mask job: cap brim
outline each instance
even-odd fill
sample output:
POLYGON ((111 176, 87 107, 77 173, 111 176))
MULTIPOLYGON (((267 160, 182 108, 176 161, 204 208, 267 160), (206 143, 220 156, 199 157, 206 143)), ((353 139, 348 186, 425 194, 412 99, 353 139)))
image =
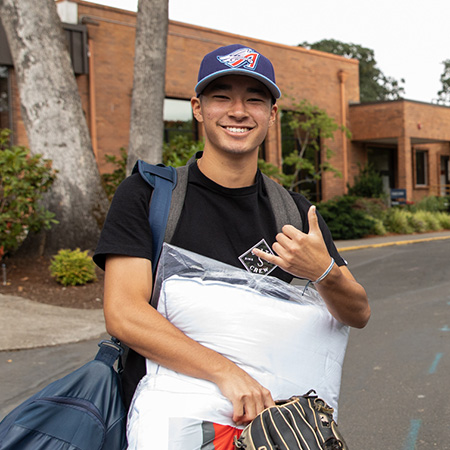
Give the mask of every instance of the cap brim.
POLYGON ((252 72, 248 70, 244 69, 235 68, 231 68, 220 71, 214 73, 202 79, 195 87, 195 91, 197 95, 200 95, 209 83, 218 78, 228 75, 242 75, 246 76, 251 77, 259 81, 267 87, 271 94, 275 99, 279 99, 281 96, 281 92, 277 86, 271 80, 256 72, 252 72))

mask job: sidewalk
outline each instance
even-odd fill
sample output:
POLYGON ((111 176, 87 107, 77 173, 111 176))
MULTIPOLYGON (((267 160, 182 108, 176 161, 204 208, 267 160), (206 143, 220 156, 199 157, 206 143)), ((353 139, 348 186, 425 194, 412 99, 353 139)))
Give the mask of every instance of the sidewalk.
MULTIPOLYGON (((106 332, 102 310, 84 310, 60 307, 43 304, 18 297, 4 295, 0 295, 0 351, 25 349, 52 346, 82 341, 99 337, 106 332)), ((413 243, 450 239, 450 230, 448 231, 410 235, 402 235, 375 237, 357 240, 339 241, 335 242, 339 252, 369 248, 397 245, 405 245, 413 243)))
POLYGON ((404 245, 421 242, 425 242, 437 240, 443 240, 450 239, 450 230, 445 231, 424 233, 419 234, 399 235, 394 235, 374 237, 354 240, 340 240, 335 241, 337 249, 341 252, 366 248, 372 248, 397 245, 404 245))

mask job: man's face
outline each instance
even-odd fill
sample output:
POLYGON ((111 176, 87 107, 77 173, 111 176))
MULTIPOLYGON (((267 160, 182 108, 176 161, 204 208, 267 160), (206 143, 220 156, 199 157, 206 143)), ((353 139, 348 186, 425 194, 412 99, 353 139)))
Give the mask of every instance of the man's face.
POLYGON ((260 81, 247 76, 232 75, 219 78, 211 82, 205 89, 199 98, 191 99, 194 115, 199 122, 203 123, 205 131, 205 151, 223 152, 243 155, 248 153, 257 152, 259 146, 263 141, 269 128, 274 122, 277 110, 277 105, 272 105, 270 92, 260 81))

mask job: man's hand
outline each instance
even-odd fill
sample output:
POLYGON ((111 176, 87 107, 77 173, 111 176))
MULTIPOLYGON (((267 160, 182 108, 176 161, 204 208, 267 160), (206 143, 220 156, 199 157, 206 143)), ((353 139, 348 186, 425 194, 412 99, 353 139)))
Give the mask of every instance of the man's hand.
POLYGON ((152 285, 150 260, 121 256, 109 256, 106 263, 104 310, 108 333, 114 336, 145 357, 175 371, 194 377, 209 380, 217 385, 225 397, 229 399, 233 406, 233 419, 238 425, 247 424, 266 408, 274 404, 270 392, 244 371, 226 357, 192 340, 172 324, 148 303, 152 285))
MULTIPOLYGON (((272 255, 256 249, 252 252, 258 257, 276 265, 295 276, 315 281, 321 277, 330 265, 331 259, 319 226, 315 206, 311 206, 308 212, 309 230, 307 234, 290 225, 284 226, 281 233, 276 236, 276 241, 272 247, 276 255, 272 255)), ((358 328, 365 327, 370 317, 370 308, 365 290, 355 279, 346 266, 339 267, 335 264, 327 275, 320 283, 315 285, 318 291, 324 300, 330 313, 341 323, 358 328)))
POLYGON ((315 206, 311 206, 308 212, 309 230, 308 234, 302 232, 291 225, 284 226, 281 233, 276 236, 276 241, 272 247, 276 255, 272 255, 264 252, 258 249, 254 249, 253 253, 257 256, 271 263, 275 264, 287 272, 295 276, 308 279, 313 281, 319 278, 325 271, 331 262, 331 258, 329 254, 318 223, 315 206))
POLYGON ((262 386, 244 371, 238 367, 231 363, 229 370, 222 373, 221 380, 215 381, 223 395, 229 399, 233 406, 233 421, 238 425, 245 425, 249 423, 261 412, 268 407, 275 404, 272 398, 270 391, 262 386))

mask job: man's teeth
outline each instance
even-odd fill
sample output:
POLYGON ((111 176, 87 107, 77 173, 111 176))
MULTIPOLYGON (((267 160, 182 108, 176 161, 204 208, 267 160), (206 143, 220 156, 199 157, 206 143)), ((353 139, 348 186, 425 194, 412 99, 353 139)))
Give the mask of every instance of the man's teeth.
POLYGON ((231 132, 240 133, 244 133, 248 131, 248 128, 229 127, 227 127, 227 131, 228 130, 231 132))

